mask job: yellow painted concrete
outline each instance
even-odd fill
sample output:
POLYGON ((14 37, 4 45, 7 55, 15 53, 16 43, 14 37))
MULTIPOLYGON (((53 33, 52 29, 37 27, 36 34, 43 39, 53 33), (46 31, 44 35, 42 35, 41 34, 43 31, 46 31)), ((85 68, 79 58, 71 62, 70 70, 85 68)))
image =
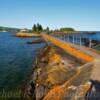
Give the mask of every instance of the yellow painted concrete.
POLYGON ((61 48, 70 54, 76 57, 86 61, 89 62, 96 60, 91 56, 73 47, 69 44, 52 36, 46 34, 42 34, 42 37, 46 39, 48 41, 61 48))

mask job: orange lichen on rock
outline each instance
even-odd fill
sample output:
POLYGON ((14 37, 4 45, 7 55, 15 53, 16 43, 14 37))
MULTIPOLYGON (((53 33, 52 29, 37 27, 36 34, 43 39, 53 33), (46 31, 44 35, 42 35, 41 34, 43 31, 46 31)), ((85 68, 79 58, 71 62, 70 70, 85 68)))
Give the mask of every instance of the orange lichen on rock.
POLYGON ((71 47, 71 45, 65 42, 55 38, 52 36, 46 34, 42 34, 42 36, 48 40, 50 42, 59 47, 63 49, 67 52, 74 56, 79 58, 88 62, 94 61, 94 58, 89 55, 84 53, 79 50, 75 49, 77 48, 71 47))
MULTIPOLYGON (((92 84, 87 83, 83 85, 81 85, 77 87, 72 86, 67 88, 66 87, 58 86, 57 86, 53 89, 45 96, 43 100, 63 100, 64 97, 69 98, 70 96, 71 100, 82 100, 80 99, 84 100, 81 98, 84 98, 88 90, 90 89, 91 85, 92 84), (70 90, 74 90, 74 94, 68 95, 68 93, 70 90)), ((65 99, 64 98, 64 100, 65 100, 65 99)))
MULTIPOLYGON (((32 93, 31 100, 34 100, 33 97, 32 98, 33 94, 36 99, 35 100, 78 100, 77 97, 78 96, 83 96, 87 92, 90 87, 90 84, 86 84, 90 79, 91 73, 93 69, 94 65, 94 63, 88 62, 90 63, 81 63, 81 58, 80 60, 74 57, 70 54, 67 53, 63 51, 61 52, 59 48, 54 46, 46 46, 42 48, 41 48, 37 56, 36 65, 34 69, 34 72, 32 78, 32 82, 34 82, 34 85, 35 87, 32 93), (74 95, 72 96, 68 95, 71 94, 70 93, 74 95)), ((59 46, 67 48, 72 50, 74 51, 71 46, 67 44, 66 43, 59 42, 58 41, 59 46), (67 47, 65 45, 65 43, 67 46, 67 47)), ((77 50, 73 53, 75 54, 75 53, 77 50)), ((56 40, 53 41, 57 42, 56 40)), ((89 55, 88 57, 90 57, 89 55)), ((90 61, 90 59, 88 60, 90 61)), ((81 98, 80 100, 82 100, 81 98)))
POLYGON ((65 92, 64 89, 63 90, 61 86, 57 86, 49 92, 44 98, 43 100, 61 100, 61 98, 65 92))
POLYGON ((68 87, 69 86, 70 86, 72 80, 78 76, 80 72, 80 70, 77 70, 77 71, 76 75, 72 75, 74 76, 72 77, 62 85, 56 86, 48 92, 48 93, 44 98, 43 100, 61 100, 62 96, 64 96, 65 92, 68 87))
POLYGON ((43 52, 42 51, 39 58, 42 58, 39 60, 46 61, 49 63, 56 63, 60 61, 61 57, 59 54, 58 55, 56 51, 53 47, 49 46, 46 48, 45 48, 43 52))
POLYGON ((56 54, 55 54, 49 58, 49 62, 51 63, 52 62, 59 62, 61 58, 60 55, 56 54))
POLYGON ((56 86, 53 87, 55 88, 52 88, 44 98, 43 100, 64 100, 62 98, 69 92, 69 88, 67 87, 73 86, 77 87, 77 89, 75 88, 76 89, 74 94, 74 98, 73 96, 74 99, 71 99, 72 100, 77 100, 79 99, 75 99, 76 98, 80 96, 85 96, 86 93, 89 89, 91 85, 92 84, 88 84, 87 82, 89 79, 90 74, 88 74, 89 72, 83 73, 86 69, 89 70, 90 70, 90 73, 91 72, 93 68, 90 67, 94 67, 90 65, 88 65, 90 66, 86 65, 78 68, 77 69, 75 75, 73 75, 73 76, 68 79, 70 80, 67 80, 64 84, 56 86), (77 80, 82 80, 80 81, 84 80, 84 84, 82 85, 77 85, 79 86, 75 85, 76 83, 78 84, 82 84, 83 83, 77 83, 77 80))

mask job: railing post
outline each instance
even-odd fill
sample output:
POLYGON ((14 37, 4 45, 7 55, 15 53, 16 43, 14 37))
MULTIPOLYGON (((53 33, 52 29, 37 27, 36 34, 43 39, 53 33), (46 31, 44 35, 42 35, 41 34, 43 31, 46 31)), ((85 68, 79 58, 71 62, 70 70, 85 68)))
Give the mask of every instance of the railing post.
POLYGON ((65 42, 65 35, 63 35, 63 39, 65 42))
POLYGON ((64 41, 66 41, 66 34, 64 34, 64 41))
POLYGON ((63 33, 63 39, 61 40, 65 40, 64 35, 63 33))
POLYGON ((80 35, 80 47, 82 44, 82 39, 80 35))
POLYGON ((73 45, 75 42, 75 38, 73 34, 73 45))
POLYGON ((64 39, 64 35, 62 35, 62 41, 64 39))
POLYGON ((61 39, 61 35, 60 34, 59 39, 61 39))
POLYGON ((67 36, 67 42, 70 42, 69 35, 68 33, 67 36))
POLYGON ((61 40, 63 40, 63 34, 61 37, 61 40))
POLYGON ((91 49, 92 45, 92 41, 93 40, 89 39, 89 46, 91 49))

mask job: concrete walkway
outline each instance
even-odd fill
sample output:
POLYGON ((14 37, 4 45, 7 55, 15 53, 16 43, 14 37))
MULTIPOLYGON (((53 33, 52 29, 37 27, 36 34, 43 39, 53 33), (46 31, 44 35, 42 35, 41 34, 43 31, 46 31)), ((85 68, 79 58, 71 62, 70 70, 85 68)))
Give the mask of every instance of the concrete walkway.
POLYGON ((95 58, 95 59, 99 59, 100 61, 100 54, 99 54, 95 52, 93 52, 93 50, 87 47, 83 46, 75 45, 76 44, 71 44, 73 47, 89 55, 95 58))
POLYGON ((48 41, 46 42, 49 42, 59 47, 64 50, 68 53, 73 55, 74 56, 87 61, 88 62, 94 62, 94 66, 95 66, 92 74, 91 77, 92 80, 96 80, 100 81, 100 54, 95 52, 91 49, 87 47, 83 46, 81 46, 74 44, 69 43, 62 40, 56 38, 52 36, 44 34, 42 34, 42 37, 46 40, 48 41))
POLYGON ((91 76, 92 81, 93 80, 97 80, 100 81, 100 54, 97 53, 92 51, 93 50, 84 46, 74 45, 76 44, 71 44, 73 47, 91 56, 95 58, 95 62, 94 60, 95 66, 93 72, 91 76))

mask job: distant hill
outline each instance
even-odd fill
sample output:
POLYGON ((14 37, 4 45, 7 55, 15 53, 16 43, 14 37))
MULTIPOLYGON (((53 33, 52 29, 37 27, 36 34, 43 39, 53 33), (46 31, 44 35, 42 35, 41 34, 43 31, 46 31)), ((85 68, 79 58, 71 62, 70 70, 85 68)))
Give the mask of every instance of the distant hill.
POLYGON ((0 26, 0 31, 1 31, 14 32, 15 33, 21 30, 22 29, 16 28, 6 27, 0 26))

